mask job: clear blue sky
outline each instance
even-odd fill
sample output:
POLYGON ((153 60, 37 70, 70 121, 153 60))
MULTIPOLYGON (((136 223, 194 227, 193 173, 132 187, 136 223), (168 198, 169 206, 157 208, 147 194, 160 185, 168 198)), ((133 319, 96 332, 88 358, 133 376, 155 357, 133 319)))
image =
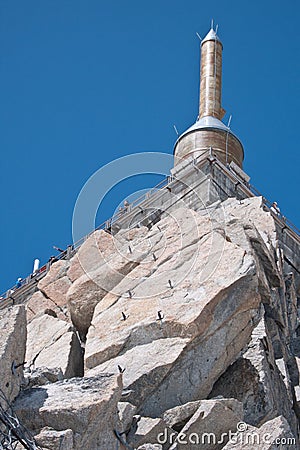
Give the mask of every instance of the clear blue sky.
MULTIPOLYGON (((299 226, 300 218, 298 199, 299 157, 299 2, 290 0, 244 1, 157 0, 147 1, 60 0, 26 1, 2 0, 0 4, 0 69, 1 75, 0 128, 1 150, 1 233, 0 292, 11 286, 18 275, 23 277, 30 273, 35 256, 45 262, 53 252, 52 245, 64 247, 72 241, 71 232, 72 213, 76 199, 84 183, 99 167, 120 156, 143 151, 160 151, 172 153, 175 136, 173 123, 181 133, 196 120, 198 100, 199 44, 195 32, 203 36, 209 31, 211 17, 219 24, 219 34, 224 46, 223 85, 223 107, 234 116, 230 126, 243 142, 246 154, 244 167, 256 187, 267 197, 278 202, 284 214, 299 226)), ((130 189, 138 189, 156 184, 157 179, 147 177, 115 190, 101 213, 101 218, 109 217, 117 203, 130 193, 130 189)))

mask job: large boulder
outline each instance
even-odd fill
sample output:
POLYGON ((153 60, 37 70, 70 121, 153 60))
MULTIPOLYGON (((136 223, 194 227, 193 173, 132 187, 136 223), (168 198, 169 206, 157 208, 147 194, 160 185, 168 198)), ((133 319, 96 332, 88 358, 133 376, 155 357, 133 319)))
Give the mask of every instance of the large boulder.
POLYGON ((98 268, 103 264, 103 260, 109 257, 115 250, 113 236, 102 230, 97 230, 92 233, 80 247, 77 252, 70 261, 70 266, 67 274, 70 280, 74 282, 84 274, 88 274, 98 268))
POLYGON ((125 433, 129 432, 133 418, 137 411, 137 408, 133 405, 128 402, 124 401, 125 402, 119 402, 118 405, 118 413, 121 425, 121 433, 125 433))
MULTIPOLYGON (((85 269, 83 274, 78 278, 74 282, 67 292, 67 298, 72 321, 79 332, 83 341, 90 326, 95 306, 110 292, 114 290, 119 283, 138 266, 144 260, 147 250, 141 252, 138 248, 132 250, 126 239, 121 236, 112 241, 112 237, 103 232, 102 238, 105 236, 104 242, 109 241, 108 249, 103 252, 97 248, 92 252, 91 263, 87 254, 87 261, 80 259, 75 266, 80 262, 85 269), (98 255, 93 257, 95 251, 98 255)), ((90 240, 98 242, 94 236, 95 232, 87 241, 83 246, 91 247, 90 240)), ((143 241, 145 231, 142 229, 137 232, 142 236, 137 235, 137 242, 142 239, 143 241)), ((77 256, 79 259, 81 254, 84 250, 80 249, 77 256)))
POLYGON ((39 386, 63 380, 64 378, 61 368, 55 368, 39 367, 35 369, 26 368, 24 375, 25 380, 24 387, 29 388, 35 386, 39 386))
POLYGON ((134 348, 129 350, 123 354, 104 363, 87 372, 87 376, 93 376, 99 373, 106 372, 118 372, 118 367, 124 371, 123 376, 124 389, 130 393, 124 398, 136 406, 140 406, 148 396, 152 394, 155 389, 163 380, 171 368, 186 346, 187 340, 179 338, 171 338, 167 339, 155 340, 152 342, 144 345, 140 345, 134 348))
POLYGON ((284 415, 288 421, 292 430, 296 432, 297 428, 297 422, 296 417, 293 411, 293 397, 290 383, 284 383, 283 371, 286 374, 284 361, 281 361, 281 372, 279 369, 274 356, 272 345, 267 332, 265 321, 263 317, 253 332, 251 341, 242 356, 231 366, 226 371, 215 384, 210 397, 221 395, 234 397, 243 403, 245 415, 245 421, 249 424, 255 426, 259 426, 265 422, 279 415, 284 415))
MULTIPOLYGON (((23 382, 23 369, 25 361, 26 335, 27 335, 26 324, 26 315, 24 305, 17 305, 1 311, 0 324, 1 335, 0 344, 0 366, 1 370, 0 385, 1 392, 4 394, 8 402, 12 402, 19 393, 20 387, 23 382)), ((0 399, 0 403, 2 407, 6 409, 8 405, 3 399, 1 394, 0 399)))
POLYGON ((260 428, 250 427, 245 424, 242 426, 244 427, 243 431, 237 435, 223 447, 223 450, 257 450, 255 449, 264 450, 295 450, 298 448, 297 441, 295 437, 292 433, 288 424, 284 416, 279 416, 262 425, 260 428))
POLYGON ((223 201, 219 208, 216 208, 213 213, 214 217, 220 219, 226 223, 226 232, 233 240, 235 242, 239 241, 239 244, 243 246, 247 245, 242 233, 240 234, 235 226, 241 226, 242 227, 251 225, 253 228, 257 229, 266 246, 267 246, 270 251, 277 248, 277 238, 275 222, 270 212, 265 211, 263 198, 261 196, 257 197, 252 197, 241 200, 238 200, 234 197, 228 198, 227 200, 223 201), (235 229, 236 233, 232 233, 232 229, 235 229))
POLYGON ((64 260, 60 260, 52 264, 50 269, 46 276, 39 281, 38 285, 38 289, 48 298, 53 301, 53 303, 60 307, 61 307, 67 304, 66 298, 66 294, 68 290, 71 285, 71 281, 66 274, 70 264, 69 261, 64 260))
POLYGON ((37 445, 45 449, 54 450, 74 450, 74 435, 71 429, 60 431, 55 430, 49 427, 45 427, 36 435, 34 437, 37 445))
POLYGON ((197 410, 182 429, 175 440, 175 444, 170 448, 181 450, 192 450, 196 448, 200 448, 204 450, 217 450, 223 448, 229 437, 229 432, 236 432, 237 426, 243 418, 243 408, 241 403, 234 399, 215 399, 211 400, 203 400, 197 410))
POLYGON ((105 231, 103 230, 96 230, 84 241, 77 252, 70 261, 70 266, 67 273, 68 278, 73 282, 80 278, 83 275, 89 275, 93 272, 98 269, 106 262, 118 254, 124 254, 124 248, 126 254, 131 241, 142 238, 149 230, 145 227, 141 227, 137 229, 127 230, 121 230, 117 236, 113 236, 105 231))
POLYGON ((36 317, 42 314, 47 313, 57 317, 62 320, 68 320, 67 308, 61 307, 57 305, 54 301, 44 295, 41 291, 36 291, 30 298, 26 303, 27 322, 29 323, 36 317))
MULTIPOLYGON (((114 237, 102 231, 94 232, 80 249, 78 253, 74 258, 76 268, 79 264, 85 269, 80 277, 73 278, 74 282, 67 294, 73 323, 83 336, 90 326, 95 306, 103 301, 107 293, 114 295, 128 297, 128 291, 153 271, 153 257, 161 261, 171 256, 177 249, 181 241, 180 237, 174 238, 179 228, 168 221, 162 226, 177 245, 169 244, 165 251, 165 244, 168 238, 164 232, 159 231, 161 227, 155 228, 150 234, 147 228, 143 227, 130 230, 121 231, 114 237)), ((191 223, 182 217, 181 221, 186 227, 184 240, 190 243, 197 238, 190 232, 193 228, 194 219, 191 223)), ((195 214, 190 210, 185 209, 183 215, 193 219, 195 214)), ((209 230, 209 222, 206 218, 206 229, 209 230)), ((71 262, 69 277, 73 262, 71 262)))
POLYGON ((69 378, 83 375, 83 359, 81 346, 76 334, 71 325, 66 322, 46 314, 37 317, 28 324, 28 336, 26 354, 27 367, 31 367, 36 368, 40 367, 55 368, 60 368, 65 378, 69 378))
POLYGON ((263 202, 261 197, 254 197, 240 201, 234 198, 230 198, 222 203, 222 208, 216 208, 214 212, 215 218, 221 219, 226 225, 225 231, 227 239, 236 244, 243 249, 254 258, 260 291, 263 301, 271 301, 270 289, 281 286, 283 282, 279 273, 280 265, 278 262, 280 255, 274 220, 270 214, 264 211, 263 206, 263 202))
POLYGON ((127 438, 129 444, 135 448, 144 444, 151 442, 155 444, 160 444, 156 441, 160 435, 166 436, 166 442, 162 445, 162 449, 167 450, 170 446, 171 436, 173 434, 175 438, 177 433, 172 432, 172 431, 161 418, 156 418, 140 417, 133 429, 128 433, 127 438))
POLYGON ((119 428, 119 422, 117 410, 117 405, 121 396, 122 388, 121 377, 109 374, 102 374, 92 378, 75 378, 26 390, 19 395, 14 404, 14 409, 20 420, 28 429, 44 435, 43 429, 49 427, 58 432, 72 430, 74 439, 74 445, 73 450, 115 450, 117 441, 114 430, 119 428))
MULTIPOLYGON (((226 239, 226 235, 219 222, 214 223, 192 211, 182 208, 174 213, 175 223, 169 218, 164 219, 147 234, 146 242, 139 242, 139 252, 144 255, 144 259, 108 294, 97 304, 87 338, 85 357, 86 373, 96 373, 106 370, 111 370, 119 365, 126 368, 124 375, 124 385, 135 391, 129 399, 140 408, 143 401, 142 416, 159 417, 165 410, 178 405, 178 398, 183 403, 206 397, 217 379, 236 358, 239 353, 250 340, 251 333, 259 316, 258 307, 260 301, 259 284, 257 279, 255 259, 242 248, 226 239), (148 359, 150 369, 164 366, 165 355, 173 352, 164 352, 172 338, 179 340, 184 344, 180 353, 176 350, 172 364, 168 361, 167 374, 153 378, 152 392, 141 390, 138 386, 145 388, 143 369, 145 362, 143 347, 152 354, 152 349, 159 344, 161 349, 148 359)), ((132 240, 132 253, 138 248, 132 240)))
POLYGON ((202 399, 197 401, 191 402, 181 405, 179 405, 164 412, 163 419, 167 425, 177 431, 180 431, 188 421, 191 418, 201 405, 202 399))

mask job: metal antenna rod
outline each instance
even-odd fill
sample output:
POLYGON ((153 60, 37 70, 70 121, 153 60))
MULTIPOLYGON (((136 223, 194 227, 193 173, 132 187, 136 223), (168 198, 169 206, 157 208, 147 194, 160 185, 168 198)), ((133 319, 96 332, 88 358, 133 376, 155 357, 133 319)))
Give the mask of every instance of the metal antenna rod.
POLYGON ((175 123, 173 126, 175 131, 177 135, 178 137, 179 135, 179 133, 176 126, 175 127, 175 123))
POLYGON ((196 32, 197 37, 199 38, 200 42, 202 41, 202 37, 200 36, 198 32, 196 32))

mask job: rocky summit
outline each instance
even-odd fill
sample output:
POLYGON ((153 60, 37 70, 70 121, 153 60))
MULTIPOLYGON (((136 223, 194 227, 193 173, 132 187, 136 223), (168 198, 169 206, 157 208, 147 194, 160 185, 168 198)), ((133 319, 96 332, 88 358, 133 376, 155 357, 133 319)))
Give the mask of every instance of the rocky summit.
POLYGON ((279 232, 272 214, 265 208, 261 196, 240 200, 229 198, 202 212, 185 207, 178 207, 151 226, 144 226, 122 229, 113 235, 103 230, 93 232, 70 258, 54 262, 46 276, 40 280, 34 293, 30 293, 22 305, 11 306, 1 311, 1 340, 0 347, 1 375, 2 409, 12 408, 23 427, 30 431, 38 448, 67 450, 164 449, 294 449, 299 448, 300 390, 299 373, 300 369, 299 282, 296 269, 288 265, 281 248, 279 232))

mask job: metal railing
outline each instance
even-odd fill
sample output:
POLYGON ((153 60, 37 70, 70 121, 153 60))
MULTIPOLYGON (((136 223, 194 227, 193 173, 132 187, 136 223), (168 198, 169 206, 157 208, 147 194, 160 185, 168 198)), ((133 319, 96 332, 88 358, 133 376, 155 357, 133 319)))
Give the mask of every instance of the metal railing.
MULTIPOLYGON (((73 244, 68 246, 67 249, 59 254, 54 258, 52 258, 35 272, 22 279, 21 286, 14 285, 0 296, 0 310, 12 303, 15 299, 13 295, 25 294, 28 289, 33 286, 33 283, 38 283, 48 272, 52 264, 57 261, 71 258, 86 240, 97 230, 111 231, 112 225, 116 224, 123 219, 137 207, 157 193, 167 187, 172 182, 177 180, 176 176, 167 176, 154 187, 128 205, 124 207, 109 219, 102 223, 89 233, 73 244)), ((247 197, 256 196, 261 196, 265 205, 271 213, 275 220, 281 224, 283 230, 288 230, 294 239, 300 242, 300 230, 278 210, 277 212, 272 211, 272 207, 273 203, 267 199, 252 185, 244 180, 233 170, 228 166, 224 165, 213 153, 213 148, 209 149, 192 161, 192 165, 200 168, 209 160, 211 164, 215 164, 219 166, 223 172, 233 180, 238 188, 242 190, 247 197)), ((224 192, 229 196, 229 192, 224 192)))
POLYGON ((277 222, 281 223, 283 229, 288 229, 294 235, 298 242, 300 241, 300 229, 292 222, 283 215, 281 211, 277 208, 273 206, 274 203, 269 200, 257 189, 253 185, 248 182, 246 182, 240 177, 228 165, 227 167, 220 161, 214 157, 215 161, 214 162, 226 173, 235 179, 238 183, 238 187, 244 191, 246 195, 252 194, 252 196, 261 196, 264 204, 268 209, 277 222))

